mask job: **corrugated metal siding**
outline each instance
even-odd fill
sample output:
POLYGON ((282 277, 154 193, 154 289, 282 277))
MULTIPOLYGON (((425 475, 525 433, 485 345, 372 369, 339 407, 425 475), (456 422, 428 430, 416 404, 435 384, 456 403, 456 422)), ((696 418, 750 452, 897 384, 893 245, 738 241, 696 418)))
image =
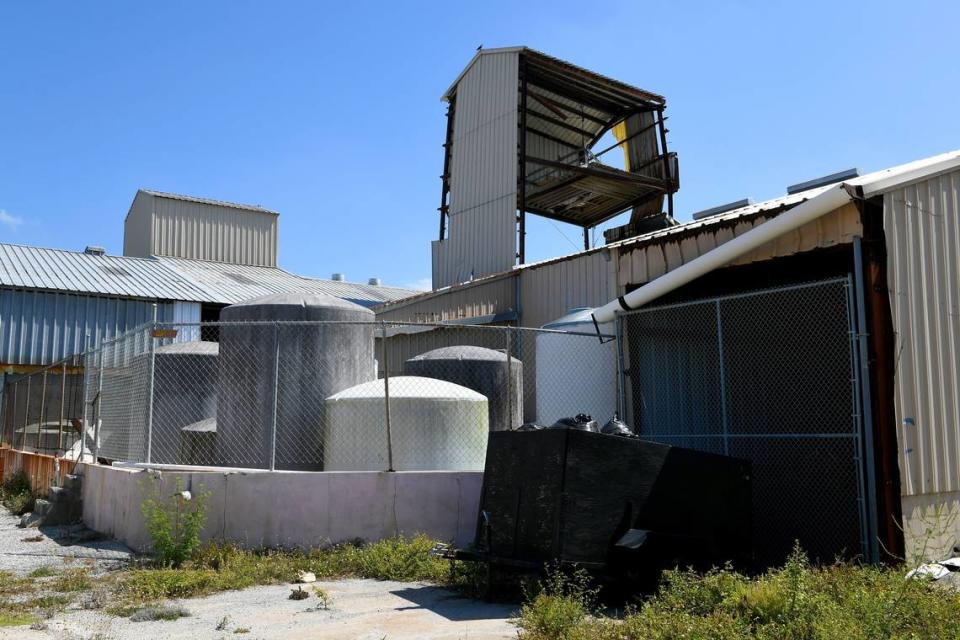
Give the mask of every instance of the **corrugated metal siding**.
POLYGON ((898 422, 902 489, 905 496, 960 491, 960 327, 960 172, 953 172, 884 193, 884 218, 893 327, 896 335, 895 409, 898 422))
POLYGON ((419 297, 407 304, 392 305, 377 311, 377 320, 404 322, 435 322, 490 315, 507 311, 515 306, 514 276, 504 276, 477 283, 419 297))
POLYGON ((278 218, 275 214, 179 199, 153 196, 153 211, 151 235, 151 254, 158 255, 260 266, 277 266, 277 232, 278 218))
POLYGON ((522 308, 522 325, 530 327, 539 327, 562 316, 574 307, 593 307, 603 305, 618 295, 616 285, 616 261, 610 253, 596 252, 582 255, 579 259, 554 262, 535 268, 523 269, 521 278, 522 308))
POLYGON ((464 75, 457 88, 450 172, 450 206, 447 238, 437 245, 434 288, 440 287, 507 270, 515 263, 516 243, 517 129, 517 98, 518 52, 512 51, 483 56, 464 75))
MULTIPOLYGON (((625 294, 625 286, 643 284, 664 274, 765 222, 766 218, 761 217, 750 220, 733 220, 731 224, 715 225, 706 225, 700 233, 687 235, 673 240, 668 233, 655 241, 634 244, 624 243, 619 246, 619 295, 625 294)), ((850 242, 854 236, 862 233, 859 215, 854 205, 850 204, 794 230, 742 257, 732 264, 745 264, 850 242)))
MULTIPOLYGON (((77 295, 61 293, 8 289, 0 289, 0 364, 29 365, 49 364, 83 350, 88 334, 93 345, 121 334, 152 320, 153 308, 151 302, 110 297, 77 295)), ((199 322, 201 306, 197 303, 161 303, 158 308, 158 318, 162 321, 199 322)))
POLYGON ((148 258, 151 254, 151 214, 153 197, 141 190, 135 196, 124 222, 124 238, 123 255, 148 258))

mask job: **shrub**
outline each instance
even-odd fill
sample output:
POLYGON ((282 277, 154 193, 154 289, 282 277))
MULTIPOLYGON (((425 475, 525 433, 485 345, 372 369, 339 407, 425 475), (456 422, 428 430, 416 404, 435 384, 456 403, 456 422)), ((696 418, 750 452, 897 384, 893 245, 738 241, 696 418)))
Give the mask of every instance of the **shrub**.
POLYGON ((539 583, 537 592, 530 602, 522 607, 518 624, 531 639, 547 639, 566 640, 579 637, 582 624, 595 608, 598 591, 592 587, 589 575, 581 569, 566 574, 556 566, 548 569, 546 580, 539 583))
POLYGON ((0 486, 0 502, 15 515, 20 515, 32 511, 35 501, 35 496, 28 476, 25 471, 21 470, 6 479, 0 486))
POLYGON ((182 482, 178 477, 175 494, 165 497, 160 495, 160 483, 156 482, 152 494, 142 502, 141 508, 145 518, 147 530, 152 540, 155 562, 162 567, 180 567, 200 546, 200 533, 206 520, 206 505, 209 493, 201 493, 194 495, 183 490, 182 482))

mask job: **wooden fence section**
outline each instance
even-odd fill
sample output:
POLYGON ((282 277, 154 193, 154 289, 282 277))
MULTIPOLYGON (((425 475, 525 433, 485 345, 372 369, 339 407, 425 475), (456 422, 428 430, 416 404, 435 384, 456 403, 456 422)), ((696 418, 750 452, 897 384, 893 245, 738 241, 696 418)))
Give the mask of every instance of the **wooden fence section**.
POLYGON ((46 497, 51 486, 59 486, 64 475, 72 473, 75 466, 75 461, 43 454, 25 452, 3 447, 0 451, 0 473, 4 480, 23 470, 29 478, 35 494, 40 497, 46 497))

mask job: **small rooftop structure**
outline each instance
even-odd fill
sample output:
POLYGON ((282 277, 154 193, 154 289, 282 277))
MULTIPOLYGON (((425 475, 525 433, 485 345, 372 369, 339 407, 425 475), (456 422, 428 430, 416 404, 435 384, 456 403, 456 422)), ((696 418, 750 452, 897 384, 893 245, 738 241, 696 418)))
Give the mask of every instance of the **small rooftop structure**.
POLYGON ((586 240, 590 229, 629 209, 634 229, 642 219, 672 214, 672 195, 679 187, 676 156, 667 150, 664 109, 667 103, 662 96, 612 79, 526 47, 481 49, 441 98, 449 103, 438 239, 434 244, 434 289, 505 270, 525 261, 525 214, 530 213, 583 227, 586 240), (624 155, 625 170, 602 162, 602 156, 618 148, 624 155), (612 132, 617 142, 603 149, 595 148, 606 133, 612 132))

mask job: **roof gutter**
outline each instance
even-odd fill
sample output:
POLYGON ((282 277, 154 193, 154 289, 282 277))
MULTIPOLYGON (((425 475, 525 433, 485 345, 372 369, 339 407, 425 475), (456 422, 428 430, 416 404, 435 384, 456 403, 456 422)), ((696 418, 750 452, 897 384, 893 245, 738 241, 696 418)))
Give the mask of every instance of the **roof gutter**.
POLYGON ((593 312, 593 319, 597 325, 613 321, 617 313, 636 309, 671 292, 705 274, 729 263, 790 231, 800 227, 848 203, 855 197, 856 187, 841 183, 798 205, 773 219, 758 226, 627 294, 609 302, 593 312))

